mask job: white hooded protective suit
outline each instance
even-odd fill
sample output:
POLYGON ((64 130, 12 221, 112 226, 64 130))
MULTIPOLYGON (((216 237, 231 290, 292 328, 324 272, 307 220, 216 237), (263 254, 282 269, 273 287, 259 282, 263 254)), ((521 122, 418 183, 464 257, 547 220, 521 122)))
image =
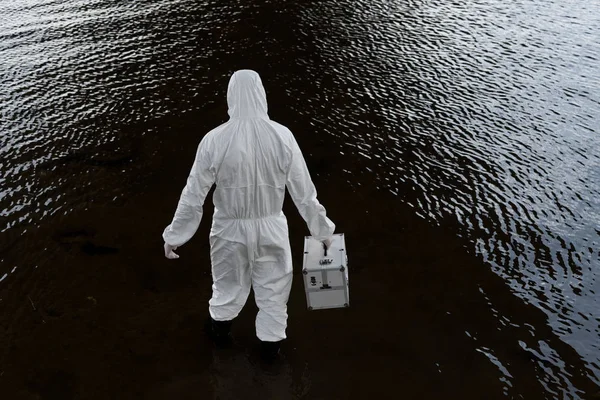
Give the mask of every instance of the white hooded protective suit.
POLYGON ((308 225, 311 235, 320 240, 326 239, 334 233, 335 225, 327 218, 325 208, 318 202, 316 191, 300 149, 292 133, 285 127, 269 119, 265 92, 259 75, 254 71, 243 70, 235 72, 230 80, 227 94, 229 121, 208 133, 200 142, 195 159, 172 222, 162 234, 166 243, 173 246, 181 246, 193 236, 201 221, 204 200, 212 185, 216 184, 213 200, 215 206, 210 238, 213 286, 213 293, 209 305, 210 314, 215 321, 231 320, 238 315, 246 301, 252 285, 259 310, 256 320, 256 332, 259 340, 275 342, 286 338, 287 306, 292 280, 292 263, 286 218, 282 211, 286 186, 301 215, 308 225))

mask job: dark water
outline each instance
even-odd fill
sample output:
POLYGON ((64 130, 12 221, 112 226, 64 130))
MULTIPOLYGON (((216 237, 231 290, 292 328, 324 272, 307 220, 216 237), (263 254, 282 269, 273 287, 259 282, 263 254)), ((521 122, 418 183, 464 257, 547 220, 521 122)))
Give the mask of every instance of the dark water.
MULTIPOLYGON (((191 121, 206 119, 215 122, 225 119, 225 90, 229 75, 237 68, 250 67, 261 73, 269 96, 279 99, 269 106, 284 124, 303 127, 297 137, 314 136, 327 148, 305 148, 307 159, 317 152, 330 151, 345 161, 341 171, 320 163, 316 175, 361 192, 367 184, 396 195, 399 208, 408 206, 425 221, 466 239, 475 253, 502 278, 515 296, 545 312, 552 331, 576 350, 587 366, 589 379, 600 383, 600 279, 600 131, 600 1, 568 3, 556 0, 446 2, 442 1, 258 1, 223 5, 216 1, 4 1, 0 3, 0 247, 1 252, 52 218, 87 209, 93 204, 113 204, 123 200, 131 181, 144 180, 153 166, 152 155, 161 160, 174 159, 183 146, 191 121)), ((536 348, 520 345, 540 360, 539 380, 552 396, 578 399, 566 363, 552 346, 540 339, 536 348)), ((36 268, 38 263, 24 256, 21 263, 7 263, 0 255, 0 285, 20 268, 36 268)), ((510 365, 491 348, 479 348, 511 386, 510 365)), ((500 329, 513 322, 490 306, 500 329)))

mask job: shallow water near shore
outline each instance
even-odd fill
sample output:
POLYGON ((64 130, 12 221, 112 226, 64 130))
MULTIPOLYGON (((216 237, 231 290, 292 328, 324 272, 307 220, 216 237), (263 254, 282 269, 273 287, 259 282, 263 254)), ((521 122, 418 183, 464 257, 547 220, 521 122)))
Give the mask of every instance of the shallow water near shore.
MULTIPOLYGON (((600 114, 600 1, 573 6, 557 1, 476 1, 468 3, 411 1, 205 2, 167 0, 143 4, 109 0, 64 2, 32 0, 0 3, 0 330, 0 392, 18 398, 104 398, 120 393, 126 398, 184 398, 203 394, 217 398, 335 398, 404 395, 408 398, 588 398, 600 391, 600 309, 598 305, 600 254, 600 138, 597 125, 600 114), (289 339, 284 348, 286 358, 276 371, 263 371, 255 360, 252 299, 234 329, 239 346, 225 353, 214 350, 201 331, 211 287, 207 239, 211 211, 209 199, 200 231, 174 264, 162 258, 160 232, 170 220, 201 136, 227 118, 225 92, 229 75, 238 68, 252 68, 261 73, 269 99, 270 117, 292 129, 304 152, 322 202, 348 241, 352 302, 350 310, 307 312, 300 275, 296 275, 290 303, 289 339)), ((306 228, 291 204, 286 205, 297 268, 306 228)))

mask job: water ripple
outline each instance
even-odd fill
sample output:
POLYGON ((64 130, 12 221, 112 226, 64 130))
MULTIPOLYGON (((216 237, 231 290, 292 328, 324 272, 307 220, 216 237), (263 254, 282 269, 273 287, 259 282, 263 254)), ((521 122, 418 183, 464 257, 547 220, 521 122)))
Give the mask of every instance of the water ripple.
MULTIPOLYGON (((506 280, 520 297, 546 311, 556 332, 582 354, 592 367, 598 365, 600 350, 597 340, 600 330, 595 321, 600 317, 595 294, 598 289, 600 198, 600 137, 597 128, 600 106, 600 75, 596 67, 600 46, 600 4, 593 2, 576 9, 556 1, 548 4, 529 0, 515 2, 478 1, 463 5, 455 2, 354 2, 352 12, 330 3, 314 4, 304 10, 307 27, 317 31, 320 66, 331 65, 331 69, 311 69, 319 94, 315 104, 337 100, 326 120, 314 122, 314 129, 339 137, 341 153, 352 156, 378 179, 379 187, 386 188, 415 209, 416 213, 440 225, 450 217, 460 222, 481 256, 506 280)), ((306 117, 319 112, 311 102, 302 111, 306 117)))
MULTIPOLYGON (((224 84, 231 71, 247 64, 260 70, 269 88, 292 103, 290 121, 303 120, 314 133, 328 135, 348 164, 344 167, 350 185, 358 187, 374 180, 379 189, 389 191, 434 225, 456 223, 478 252, 521 298, 545 311, 555 332, 578 351, 600 378, 600 314, 596 297, 600 289, 600 137, 597 122, 600 118, 600 74, 597 67, 600 50, 600 4, 596 1, 574 5, 562 2, 477 0, 472 2, 440 1, 345 1, 299 2, 282 7, 277 2, 234 2, 167 0, 143 3, 108 0, 25 0, 0 2, 0 232, 39 223, 47 216, 86 206, 88 201, 111 202, 122 193, 114 184, 125 170, 134 168, 143 140, 176 140, 176 131, 167 129, 189 113, 210 112, 217 98, 224 97, 224 84), (272 21, 269 27, 256 23, 257 16, 272 21)), ((559 356, 543 342, 536 348, 525 348, 540 361, 540 380, 555 396, 577 398, 559 356)), ((493 349, 479 349, 501 371, 510 392, 510 368, 493 349)))

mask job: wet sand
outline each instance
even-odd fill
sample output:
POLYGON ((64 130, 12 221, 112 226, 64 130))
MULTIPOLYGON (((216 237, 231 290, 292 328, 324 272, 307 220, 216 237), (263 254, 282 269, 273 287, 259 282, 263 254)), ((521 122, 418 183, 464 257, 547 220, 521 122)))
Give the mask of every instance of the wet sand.
MULTIPOLYGON (((222 102, 201 116, 165 121, 165 125, 186 133, 174 143, 146 137, 140 142, 121 145, 120 151, 128 155, 122 163, 95 162, 95 174, 114 177, 112 189, 125 195, 115 203, 93 197, 68 215, 49 218, 41 227, 22 236, 2 236, 2 262, 21 266, 0 286, 0 396, 4 399, 317 399, 405 398, 410 399, 485 399, 506 398, 545 399, 550 395, 542 385, 543 368, 553 368, 534 353, 542 341, 557 350, 581 397, 589 398, 598 392, 578 354, 553 334, 543 313, 514 296, 505 283, 467 249, 472 247, 456 235, 458 228, 447 222, 436 228, 418 217, 395 196, 364 184, 359 191, 351 188, 340 170, 351 168, 352 161, 334 153, 325 138, 297 134, 322 201, 332 219, 347 236, 350 272, 351 307, 347 309, 307 312, 300 271, 303 237, 308 231, 288 198, 286 205, 295 265, 294 282, 289 304, 289 338, 282 347, 286 358, 276 369, 264 370, 257 362, 253 321, 256 310, 252 297, 234 326, 236 348, 225 351, 216 350, 202 332, 211 288, 208 237, 212 207, 209 195, 200 229, 192 241, 180 249, 181 259, 172 262, 163 258, 161 232, 171 218, 200 136, 225 118, 222 102), (491 361, 486 352, 508 364, 509 378, 491 361)), ((285 121, 286 115, 276 107, 271 117, 285 121)), ((76 163, 94 164, 94 157, 81 157, 76 163)), ((294 132, 307 131, 298 123, 289 125, 294 132)), ((549 381, 548 390, 559 390, 549 381)))

